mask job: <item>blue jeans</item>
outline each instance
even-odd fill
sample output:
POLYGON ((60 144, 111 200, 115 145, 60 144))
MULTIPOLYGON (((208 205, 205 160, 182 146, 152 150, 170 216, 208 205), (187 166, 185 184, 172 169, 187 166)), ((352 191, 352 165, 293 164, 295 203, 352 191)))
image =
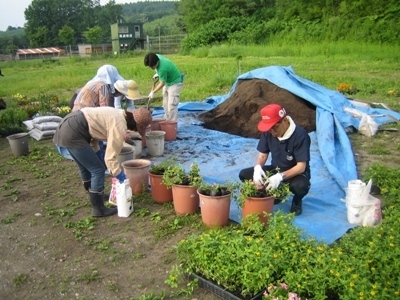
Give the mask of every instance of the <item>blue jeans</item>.
POLYGON ((79 169, 82 181, 86 181, 91 180, 91 185, 90 190, 97 192, 100 192, 104 190, 105 171, 105 167, 104 163, 98 157, 91 146, 84 148, 67 148, 67 149, 77 165, 79 169))

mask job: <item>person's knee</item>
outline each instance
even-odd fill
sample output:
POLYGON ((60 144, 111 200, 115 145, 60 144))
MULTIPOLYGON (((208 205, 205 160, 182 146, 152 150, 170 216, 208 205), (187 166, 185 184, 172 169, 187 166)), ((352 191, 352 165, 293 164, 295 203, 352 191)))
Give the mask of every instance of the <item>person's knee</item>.
POLYGON ((301 183, 297 183, 290 186, 290 191, 295 195, 301 197, 303 197, 308 194, 310 187, 310 183, 308 182, 303 182, 301 183))
POLYGON ((242 169, 239 173, 239 178, 241 181, 248 180, 252 179, 253 177, 253 170, 255 169, 251 168, 245 168, 247 169, 242 169))

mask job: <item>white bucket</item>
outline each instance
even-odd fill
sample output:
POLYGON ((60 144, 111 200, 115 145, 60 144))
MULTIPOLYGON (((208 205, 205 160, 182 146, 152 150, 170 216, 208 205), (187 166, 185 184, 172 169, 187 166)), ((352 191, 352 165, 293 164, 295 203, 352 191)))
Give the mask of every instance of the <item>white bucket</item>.
POLYGON ((135 149, 134 158, 136 159, 140 159, 142 156, 142 140, 133 140, 135 145, 134 147, 135 149))
POLYGON ((155 157, 163 155, 164 150, 165 138, 165 131, 151 131, 147 133, 146 134, 146 142, 148 151, 150 155, 150 156, 155 157))
POLYGON ((142 141, 141 137, 139 133, 132 133, 132 138, 129 140, 135 144, 133 145, 131 146, 134 147, 134 159, 140 159, 142 156, 142 141))
POLYGON ((123 146, 121 150, 120 154, 118 154, 117 159, 120 164, 121 169, 122 167, 122 163, 126 161, 131 160, 134 158, 134 154, 135 150, 133 146, 123 146))

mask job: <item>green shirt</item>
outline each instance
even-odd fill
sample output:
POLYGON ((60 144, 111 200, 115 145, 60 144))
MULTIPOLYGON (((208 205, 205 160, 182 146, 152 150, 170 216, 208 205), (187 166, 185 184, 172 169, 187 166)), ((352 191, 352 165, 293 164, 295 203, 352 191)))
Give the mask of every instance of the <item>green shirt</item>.
POLYGON ((164 82, 166 86, 171 86, 182 82, 181 75, 181 73, 174 63, 165 57, 159 54, 157 54, 157 55, 159 59, 159 63, 156 69, 157 73, 159 77, 160 81, 164 82))

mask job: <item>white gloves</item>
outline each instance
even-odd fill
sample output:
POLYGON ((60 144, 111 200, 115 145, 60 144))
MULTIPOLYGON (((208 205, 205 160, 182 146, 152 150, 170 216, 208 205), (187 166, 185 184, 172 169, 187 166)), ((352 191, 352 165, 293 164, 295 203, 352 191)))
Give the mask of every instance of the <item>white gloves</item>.
POLYGON ((261 166, 262 165, 256 165, 254 168, 253 178, 253 182, 257 185, 260 186, 264 185, 265 181, 267 178, 267 177, 261 166))
POLYGON ((281 173, 277 173, 277 174, 271 176, 267 179, 268 183, 268 186, 266 188, 267 190, 274 189, 278 188, 283 179, 281 173))
POLYGON ((152 90, 148 96, 149 99, 153 99, 154 97, 154 93, 152 90))

